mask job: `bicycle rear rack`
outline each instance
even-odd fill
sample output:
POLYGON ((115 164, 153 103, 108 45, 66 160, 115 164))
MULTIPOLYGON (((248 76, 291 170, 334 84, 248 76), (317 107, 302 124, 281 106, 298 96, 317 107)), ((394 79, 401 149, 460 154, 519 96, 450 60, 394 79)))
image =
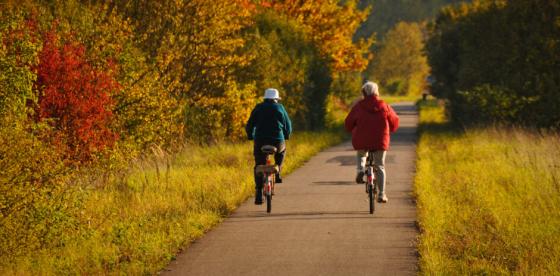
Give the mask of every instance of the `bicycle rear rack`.
POLYGON ((277 173, 279 172, 279 167, 276 165, 258 165, 256 168, 256 172, 261 174, 266 173, 268 174, 277 173))

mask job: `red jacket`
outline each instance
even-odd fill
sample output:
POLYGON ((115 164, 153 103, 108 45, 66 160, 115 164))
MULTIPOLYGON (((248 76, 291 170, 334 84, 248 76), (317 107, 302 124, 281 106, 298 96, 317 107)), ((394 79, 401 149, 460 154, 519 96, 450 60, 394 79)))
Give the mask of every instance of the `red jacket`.
POLYGON ((374 96, 367 96, 366 98, 358 102, 352 109, 345 120, 345 129, 352 134, 352 143, 355 150, 388 150, 390 141, 390 132, 395 132, 399 125, 399 118, 393 109, 383 101, 374 96))

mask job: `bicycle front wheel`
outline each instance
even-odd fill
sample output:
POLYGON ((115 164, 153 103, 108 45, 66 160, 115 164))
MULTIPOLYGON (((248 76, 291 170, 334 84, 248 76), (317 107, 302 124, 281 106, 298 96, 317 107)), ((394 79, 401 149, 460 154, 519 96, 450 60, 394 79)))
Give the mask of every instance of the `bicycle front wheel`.
POLYGON ((368 189, 369 207, 369 213, 372 214, 374 213, 375 207, 375 200, 374 195, 373 188, 371 184, 368 184, 368 189))

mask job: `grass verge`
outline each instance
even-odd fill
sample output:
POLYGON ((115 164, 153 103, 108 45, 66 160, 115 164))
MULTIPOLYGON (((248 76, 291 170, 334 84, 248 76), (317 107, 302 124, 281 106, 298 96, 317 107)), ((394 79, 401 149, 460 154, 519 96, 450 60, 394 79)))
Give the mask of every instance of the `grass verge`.
POLYGON ((447 125, 442 107, 433 103, 421 105, 420 120, 421 134, 418 147, 418 156, 415 192, 417 196, 421 234, 419 246, 421 274, 434 275, 495 274, 560 275, 560 136, 554 133, 538 133, 526 130, 500 127, 479 128, 460 131, 447 125))
MULTIPOLYGON (((155 151, 154 156, 135 163, 135 167, 120 176, 113 176, 101 187, 81 190, 84 206, 80 219, 80 227, 57 248, 47 248, 9 263, 0 261, 0 274, 40 274, 44 275, 75 274, 155 274, 167 265, 176 253, 217 224, 228 214, 253 194, 252 165, 252 144, 247 142, 236 144, 226 144, 207 147, 188 147, 178 154, 169 156, 160 151, 155 151)), ((340 129, 320 132, 298 132, 288 143, 284 174, 290 173, 319 151, 344 140, 346 136, 340 129)))
POLYGON ((399 96, 381 95, 381 99, 385 101, 386 103, 390 104, 402 102, 415 102, 419 100, 420 96, 415 95, 399 96))

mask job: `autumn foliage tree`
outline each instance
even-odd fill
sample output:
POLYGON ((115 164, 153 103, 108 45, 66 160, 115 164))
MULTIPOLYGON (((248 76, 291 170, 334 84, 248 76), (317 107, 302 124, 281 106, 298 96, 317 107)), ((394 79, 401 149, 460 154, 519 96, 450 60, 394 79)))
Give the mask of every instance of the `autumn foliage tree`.
POLYGON ((365 21, 370 9, 361 10, 357 8, 357 1, 322 0, 318 1, 282 0, 264 1, 264 6, 268 6, 272 9, 288 16, 299 22, 302 26, 307 29, 308 36, 312 39, 319 49, 320 53, 328 60, 333 73, 348 71, 360 71, 366 68, 369 61, 369 48, 373 42, 372 38, 362 38, 355 42, 353 41, 353 37, 360 24, 365 21))
POLYGON ((78 161, 87 161, 91 159, 93 154, 113 145, 118 136, 110 128, 113 102, 110 96, 119 89, 119 85, 114 79, 111 71, 103 71, 89 64, 85 52, 85 47, 77 42, 71 40, 61 41, 60 36, 53 30, 47 31, 44 37, 43 48, 39 56, 39 63, 36 69, 38 78, 36 82, 36 88, 40 91, 37 116, 40 121, 49 120, 55 131, 59 145, 68 158, 78 161))
POLYGON ((247 0, 223 1, 207 1, 203 0, 183 1, 173 1, 169 0, 157 1, 139 0, 141 1, 95 1, 109 3, 109 8, 116 11, 129 19, 136 35, 138 47, 142 50, 149 67, 136 78, 140 81, 150 77, 162 88, 159 92, 162 98, 170 96, 177 100, 173 108, 178 115, 173 123, 182 127, 184 138, 189 141, 202 142, 224 139, 238 139, 244 137, 240 127, 248 117, 250 110, 244 107, 239 110, 231 106, 232 101, 238 103, 242 106, 253 101, 255 91, 251 83, 239 81, 236 72, 245 69, 254 55, 241 50, 245 43, 240 31, 251 24, 250 12, 241 6, 247 0), (232 122, 231 118, 239 118, 232 122))
POLYGON ((357 42, 353 41, 353 34, 366 15, 368 11, 357 9, 356 1, 339 1, 331 0, 311 1, 278 0, 274 1, 253 1, 255 33, 247 39, 250 50, 257 57, 247 70, 254 73, 248 78, 255 80, 258 87, 269 86, 278 87, 284 95, 283 100, 297 129, 319 129, 325 126, 325 119, 328 94, 334 94, 339 97, 350 93, 344 93, 361 84, 360 71, 365 68, 370 58, 368 49, 373 41, 369 39, 362 39, 357 42))

